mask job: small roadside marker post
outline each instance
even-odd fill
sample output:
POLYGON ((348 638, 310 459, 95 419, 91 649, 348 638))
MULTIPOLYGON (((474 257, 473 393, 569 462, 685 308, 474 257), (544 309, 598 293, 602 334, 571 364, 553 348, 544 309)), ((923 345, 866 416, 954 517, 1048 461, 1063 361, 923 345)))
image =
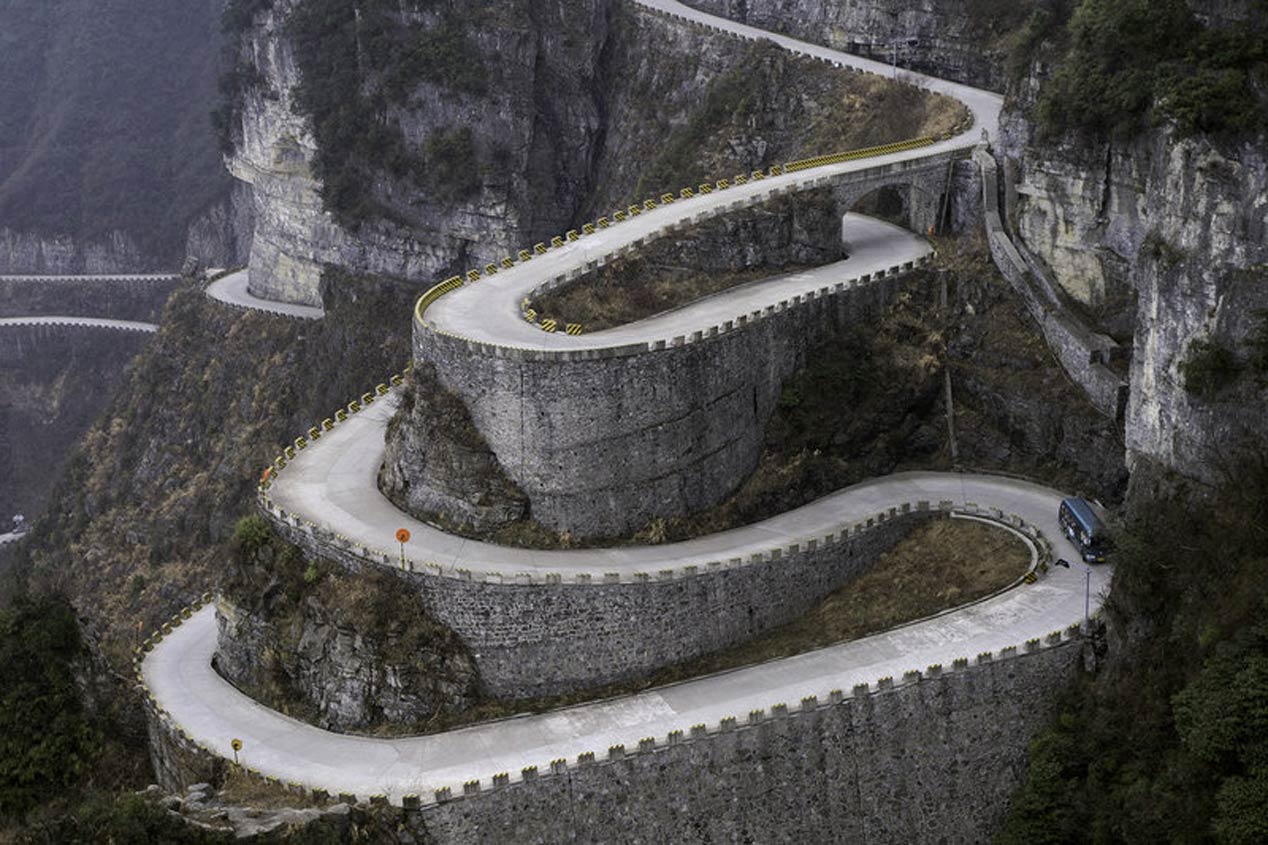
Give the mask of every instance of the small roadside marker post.
POLYGON ((396 533, 396 538, 400 544, 401 564, 401 570, 407 570, 407 564, 405 554, 405 545, 410 539, 410 532, 404 528, 400 528, 396 533))
POLYGON ((231 747, 234 753, 234 761, 235 765, 239 765, 238 752, 242 749, 243 743, 239 738, 233 738, 231 741, 231 747))
MULTIPOLYGON (((1090 585, 1091 567, 1084 562, 1081 566, 1085 573, 1085 618, 1084 625, 1085 629, 1090 627, 1090 585)), ((1068 560, 1062 559, 1058 559, 1054 564, 1068 569, 1072 568, 1068 560)))

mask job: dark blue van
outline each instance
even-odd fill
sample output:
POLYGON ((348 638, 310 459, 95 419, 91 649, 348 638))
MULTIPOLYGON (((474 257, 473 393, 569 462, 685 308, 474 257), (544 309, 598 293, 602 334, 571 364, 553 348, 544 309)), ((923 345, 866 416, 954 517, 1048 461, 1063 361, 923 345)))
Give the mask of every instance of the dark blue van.
POLYGON ((1067 498, 1062 500, 1059 510, 1059 522, 1066 536, 1079 548, 1084 561, 1090 563, 1104 562, 1110 547, 1108 532, 1104 524, 1087 501, 1081 498, 1067 498))

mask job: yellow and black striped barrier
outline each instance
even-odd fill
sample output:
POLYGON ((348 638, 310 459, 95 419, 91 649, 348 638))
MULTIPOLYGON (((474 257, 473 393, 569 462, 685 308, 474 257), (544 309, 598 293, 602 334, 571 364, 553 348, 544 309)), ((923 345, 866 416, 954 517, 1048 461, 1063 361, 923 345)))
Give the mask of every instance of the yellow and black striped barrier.
POLYGON ((429 306, 442 296, 463 285, 462 277, 454 276, 431 288, 420 297, 416 306, 416 316, 420 319, 429 306))
POLYGON ((796 172, 812 168, 911 150, 929 146, 935 143, 935 138, 924 137, 885 145, 854 150, 796 161, 785 164, 782 168, 784 172, 796 172))
POLYGON ((523 315, 526 321, 530 323, 535 323, 537 319, 537 312, 531 308, 525 308, 523 311, 523 315))
POLYGON ((545 243, 537 243, 533 248, 534 252, 539 255, 545 254, 549 250, 545 243))
POLYGON ((582 325, 578 323, 568 323, 565 330, 567 335, 576 336, 581 335, 583 331, 582 325))
POLYGON ((543 319, 540 325, 542 330, 548 333, 554 333, 557 329, 557 321, 553 319, 543 319))

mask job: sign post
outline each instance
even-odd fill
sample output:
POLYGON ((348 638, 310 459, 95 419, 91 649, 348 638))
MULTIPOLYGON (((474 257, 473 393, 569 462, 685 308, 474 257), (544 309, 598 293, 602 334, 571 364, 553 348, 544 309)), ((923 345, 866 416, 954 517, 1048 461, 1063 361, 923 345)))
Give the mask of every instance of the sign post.
POLYGON ((238 753, 241 749, 243 744, 239 738, 233 738, 231 741, 231 747, 234 753, 234 761, 235 765, 239 765, 238 753))
POLYGON ((405 528, 400 528, 396 533, 396 538, 400 546, 400 550, 401 570, 407 570, 407 563, 405 555, 405 545, 410 539, 410 532, 405 528))

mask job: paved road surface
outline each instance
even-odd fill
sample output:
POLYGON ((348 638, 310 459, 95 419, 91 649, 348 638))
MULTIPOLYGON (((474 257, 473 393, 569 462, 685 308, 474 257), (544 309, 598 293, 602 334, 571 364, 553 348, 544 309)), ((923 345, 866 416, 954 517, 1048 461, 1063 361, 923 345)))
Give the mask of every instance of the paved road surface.
POLYGON ((267 312, 295 318, 308 319, 320 319, 325 316, 322 308, 278 302, 262 299, 251 294, 248 289, 248 270, 242 270, 224 277, 212 283, 207 290, 207 294, 214 299, 233 306, 267 312))
POLYGON ((18 317, 0 318, 0 328, 7 327, 45 325, 65 326, 153 333, 159 328, 156 324, 144 322, 71 316, 35 316, 31 317, 18 317))
MULTIPOLYGON (((520 302, 549 279, 632 242, 665 225, 669 217, 687 212, 676 204, 662 209, 662 216, 649 212, 517 266, 441 297, 426 312, 427 323, 443 331, 477 341, 531 349, 592 349, 671 340, 677 336, 687 336, 800 295, 920 259, 933 252, 927 240, 901 227, 859 214, 847 214, 843 220, 843 238, 849 247, 849 259, 806 271, 753 282, 656 316, 614 328, 577 337, 546 332, 523 320, 520 302)), ((692 215, 700 213, 703 207, 727 204, 736 200, 720 192, 702 197, 703 203, 690 209, 692 215)))

